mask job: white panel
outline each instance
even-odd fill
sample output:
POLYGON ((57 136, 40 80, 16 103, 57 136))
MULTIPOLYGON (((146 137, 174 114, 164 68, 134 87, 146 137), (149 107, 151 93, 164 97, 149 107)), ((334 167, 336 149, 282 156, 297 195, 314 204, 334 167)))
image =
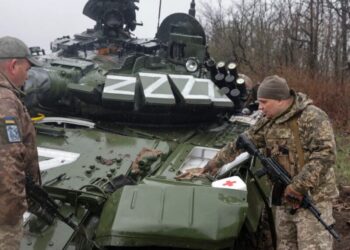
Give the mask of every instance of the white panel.
POLYGON ((231 189, 236 190, 247 191, 247 186, 242 179, 238 176, 234 176, 212 182, 212 187, 216 188, 231 189))
POLYGON ((186 157, 179 170, 182 173, 184 173, 191 170, 192 169, 199 168, 203 168, 207 164, 210 159, 213 159, 219 150, 214 148, 203 147, 195 146, 191 151, 186 157))
POLYGON ((163 74, 145 73, 139 73, 140 79, 144 92, 145 100, 146 104, 172 104, 172 105, 176 103, 175 98, 172 92, 170 85, 168 81, 167 75, 163 74))
POLYGON ((234 105, 233 103, 225 94, 221 93, 217 86, 210 80, 209 79, 207 80, 211 82, 211 84, 209 84, 209 95, 212 101, 214 106, 219 107, 233 107, 234 105))
POLYGON ((196 79, 192 76, 188 75, 170 75, 170 77, 173 81, 178 89, 181 93, 185 101, 185 103, 192 104, 202 104, 207 105, 211 104, 211 100, 209 96, 208 95, 208 85, 206 81, 206 79, 196 79), (195 86, 195 84, 201 84, 203 89, 206 94, 197 94, 193 93, 193 89, 195 86), (185 85, 181 82, 186 81, 185 85), (179 80, 181 81, 176 81, 179 80))
POLYGON ((245 152, 244 152, 239 155, 232 161, 222 166, 219 170, 217 174, 219 176, 224 174, 229 171, 230 171, 244 162, 250 159, 251 157, 249 153, 245 152))
POLYGON ((120 101, 134 101, 135 91, 136 77, 129 77, 112 75, 108 75, 105 84, 102 97, 104 99, 120 101))

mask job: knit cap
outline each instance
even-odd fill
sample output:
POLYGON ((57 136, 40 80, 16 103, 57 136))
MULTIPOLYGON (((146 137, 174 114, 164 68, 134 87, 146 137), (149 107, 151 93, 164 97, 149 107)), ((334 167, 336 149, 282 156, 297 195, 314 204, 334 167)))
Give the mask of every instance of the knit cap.
POLYGON ((0 37, 0 60, 3 59, 11 59, 15 58, 19 59, 23 58, 27 59, 29 63, 33 66, 42 66, 42 63, 39 61, 32 55, 31 54, 29 49, 25 43, 19 39, 14 37, 6 36, 4 37, 0 37))
POLYGON ((290 90, 286 80, 276 75, 272 75, 274 76, 269 76, 264 79, 260 85, 258 89, 257 96, 257 98, 269 99, 280 100, 284 100, 290 98, 290 90))

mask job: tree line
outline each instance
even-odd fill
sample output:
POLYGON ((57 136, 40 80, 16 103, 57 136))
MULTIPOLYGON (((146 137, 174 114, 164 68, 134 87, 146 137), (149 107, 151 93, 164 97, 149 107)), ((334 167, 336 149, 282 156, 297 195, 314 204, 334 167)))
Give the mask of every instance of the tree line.
POLYGON ((200 4, 200 11, 199 18, 205 28, 209 43, 210 53, 214 58, 227 61, 233 61, 239 64, 241 71, 249 73, 256 76, 261 77, 286 69, 306 72, 311 79, 317 76, 339 83, 349 82, 348 33, 350 29, 349 19, 350 15, 349 0, 233 0, 228 4, 221 0, 215 1, 215 4, 203 0, 200 4))

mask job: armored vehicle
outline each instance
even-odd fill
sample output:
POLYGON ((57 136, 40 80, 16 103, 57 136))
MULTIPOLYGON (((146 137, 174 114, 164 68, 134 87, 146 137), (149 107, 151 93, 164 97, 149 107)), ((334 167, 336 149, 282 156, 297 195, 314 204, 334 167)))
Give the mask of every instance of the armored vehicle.
POLYGON ((82 13, 96 21, 95 27, 73 37, 65 36, 57 39, 51 43, 52 53, 46 55, 39 47, 31 48, 33 54, 37 54, 43 63, 42 67, 32 68, 24 89, 26 96, 24 100, 33 116, 38 135, 37 139, 41 173, 41 188, 27 179, 27 194, 31 197, 30 212, 24 216, 25 235, 20 249, 234 249, 256 248, 261 237, 261 224, 268 188, 265 178, 256 179, 252 173, 257 167, 254 159, 244 152, 233 162, 223 167, 216 176, 197 174, 222 146, 232 141, 250 125, 238 120, 241 111, 246 105, 248 93, 234 63, 215 63, 207 51, 205 31, 195 17, 195 1, 191 2, 190 14, 176 13, 165 18, 159 27, 155 38, 148 40, 134 37, 131 33, 136 27, 137 0, 88 0, 82 13), (186 178, 186 173, 192 173, 191 178, 186 178))

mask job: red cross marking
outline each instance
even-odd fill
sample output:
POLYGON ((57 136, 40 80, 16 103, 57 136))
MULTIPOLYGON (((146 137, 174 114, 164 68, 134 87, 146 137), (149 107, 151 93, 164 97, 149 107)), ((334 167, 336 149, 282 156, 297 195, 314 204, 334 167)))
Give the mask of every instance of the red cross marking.
POLYGON ((227 182, 223 184, 223 186, 227 186, 231 187, 237 182, 235 181, 228 181, 230 180, 226 181, 227 182))

